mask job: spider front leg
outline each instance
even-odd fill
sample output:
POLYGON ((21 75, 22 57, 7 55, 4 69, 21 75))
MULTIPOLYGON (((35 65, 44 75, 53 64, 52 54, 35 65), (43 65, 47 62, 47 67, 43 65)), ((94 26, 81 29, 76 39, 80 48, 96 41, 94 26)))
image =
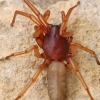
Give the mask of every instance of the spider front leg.
MULTIPOLYGON (((43 34, 44 30, 39 28, 37 25, 35 27, 34 25, 35 32, 33 33, 33 37, 36 38, 36 41, 38 45, 42 48, 43 41, 44 39, 44 35, 43 34)), ((48 9, 43 15, 43 17, 45 20, 46 21, 47 21, 50 15, 50 11, 48 9)))
POLYGON ((84 87, 91 99, 92 100, 94 100, 91 94, 87 85, 82 76, 80 72, 73 59, 72 58, 68 58, 68 60, 71 66, 74 70, 78 76, 84 87))
MULTIPOLYGON (((50 15, 50 10, 49 10, 45 11, 45 13, 43 15, 44 20, 47 21, 49 19, 50 15)), ((34 27, 35 31, 39 28, 36 24, 34 27)))
POLYGON ((24 51, 20 52, 17 52, 5 57, 6 58, 0 59, 1 60, 3 60, 8 59, 13 56, 16 56, 28 53, 32 51, 33 50, 34 50, 35 56, 39 58, 42 57, 40 53, 39 52, 38 47, 39 46, 36 45, 32 46, 24 51))
POLYGON ((24 1, 30 8, 36 15, 43 25, 48 31, 50 30, 49 26, 45 19, 44 19, 42 14, 28 1, 30 0, 24 0, 24 1))
POLYGON ((26 12, 19 11, 15 11, 14 15, 11 25, 12 27, 15 22, 16 17, 17 15, 21 15, 29 18, 35 23, 39 26, 42 26, 42 24, 34 15, 26 13, 26 12))
POLYGON ((17 100, 23 96, 24 94, 28 89, 37 79, 40 74, 44 68, 50 65, 51 61, 50 59, 46 59, 42 65, 39 66, 41 67, 39 67, 37 72, 36 72, 34 76, 33 74, 33 76, 29 82, 25 87, 19 94, 17 98, 14 100, 17 100))
POLYGON ((80 4, 80 1, 78 1, 77 4, 69 9, 66 15, 65 16, 65 12, 63 11, 61 12, 62 16, 62 21, 63 21, 60 28, 60 35, 62 36, 64 31, 66 30, 67 24, 69 17, 74 9, 75 8, 80 4))

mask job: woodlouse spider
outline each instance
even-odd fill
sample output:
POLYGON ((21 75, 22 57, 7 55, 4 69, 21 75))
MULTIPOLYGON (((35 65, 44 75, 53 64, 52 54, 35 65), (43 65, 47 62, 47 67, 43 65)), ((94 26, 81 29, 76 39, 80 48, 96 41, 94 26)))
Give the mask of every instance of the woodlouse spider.
POLYGON ((76 51, 76 47, 85 51, 93 55, 96 60, 97 64, 99 64, 100 66, 100 63, 94 51, 91 50, 81 45, 82 44, 72 42, 73 37, 72 39, 73 34, 70 32, 68 32, 66 31, 67 27, 67 23, 70 15, 74 8, 75 8, 80 4, 79 0, 76 5, 72 7, 68 10, 67 14, 66 15, 64 11, 61 12, 62 18, 62 22, 60 25, 56 25, 48 24, 48 22, 47 21, 50 15, 50 11, 48 9, 43 15, 28 1, 30 0, 25 0, 23 1, 27 4, 37 17, 34 16, 34 15, 26 13, 26 12, 19 11, 15 11, 15 12, 11 25, 12 27, 14 23, 17 15, 21 15, 29 18, 35 23, 38 25, 34 27, 35 31, 33 35, 34 39, 35 38, 38 45, 39 46, 35 45, 21 52, 17 52, 5 57, 6 58, 0 59, 2 60, 7 59, 13 56, 17 56, 19 55, 28 53, 34 50, 35 56, 39 58, 43 58, 45 59, 43 63, 44 64, 41 64, 38 70, 35 74, 30 81, 20 93, 16 99, 14 100, 16 100, 20 99, 31 85, 35 82, 42 70, 46 67, 48 67, 48 95, 49 93, 50 100, 64 100, 65 98, 66 77, 66 67, 72 68, 75 71, 83 85, 89 96, 91 100, 94 100, 90 92, 88 87, 83 78, 76 64, 73 59, 73 55, 74 57, 76 54, 75 49, 76 51), (38 46, 43 49, 44 52, 40 54, 38 48, 38 46))

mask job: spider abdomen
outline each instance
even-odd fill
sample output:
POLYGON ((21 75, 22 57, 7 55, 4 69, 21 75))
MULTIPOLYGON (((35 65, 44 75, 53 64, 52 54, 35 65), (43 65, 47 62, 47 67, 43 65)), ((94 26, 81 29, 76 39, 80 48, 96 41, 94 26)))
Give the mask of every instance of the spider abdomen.
POLYGON ((65 100, 66 90, 66 70, 65 66, 62 62, 54 61, 49 65, 48 70, 48 92, 50 99, 51 100, 65 100))

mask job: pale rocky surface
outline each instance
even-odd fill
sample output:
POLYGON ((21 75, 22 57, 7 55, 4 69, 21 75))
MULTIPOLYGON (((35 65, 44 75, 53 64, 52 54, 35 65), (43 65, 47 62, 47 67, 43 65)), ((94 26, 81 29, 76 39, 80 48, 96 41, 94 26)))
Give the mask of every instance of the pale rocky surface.
MULTIPOLYGON (((25 50, 27 48, 35 44, 36 44, 34 39, 33 39, 32 35, 34 31, 34 28, 33 28, 35 24, 29 19, 21 16, 18 16, 14 25, 14 27, 11 27, 10 24, 12 20, 15 10, 18 10, 27 12, 32 13, 32 12, 26 5, 23 1, 24 0, 0 0, 0 59, 12 53, 25 50)), ((38 59, 34 56, 34 52, 31 52, 31 53, 24 55, 16 57, 12 57, 11 59, 4 61, 0 61, 0 100, 14 100, 15 98, 24 87, 29 81, 36 71, 39 65, 42 64, 43 60, 42 59, 38 59)), ((81 4, 81 5, 76 8, 71 15, 68 24, 68 30, 73 32, 74 34, 74 39, 73 41, 80 43, 85 46, 95 51, 98 56, 98 57, 100 61, 100 0, 80 0, 81 4)), ((78 49, 77 50, 77 54, 74 58, 91 92, 94 98, 94 100, 100 100, 100 67, 96 62, 94 58, 90 54, 78 49)), ((52 24, 57 24, 61 23, 61 16, 60 12, 63 10, 67 13, 68 9, 77 3, 77 0, 61 1, 55 0, 49 0, 52 2, 47 2, 47 0, 46 1, 41 3, 40 0, 33 0, 32 2, 36 4, 36 8, 42 13, 46 11, 48 8, 51 12, 51 15, 49 20, 47 21, 52 24)), ((66 78, 67 80, 66 87, 67 85, 66 94, 66 100, 90 100, 90 99, 81 83, 78 78, 76 74, 72 71, 68 69, 67 70, 67 74, 66 78)), ((47 89, 47 72, 45 69, 41 74, 38 79, 29 89, 25 94, 20 100, 49 100, 47 89)))

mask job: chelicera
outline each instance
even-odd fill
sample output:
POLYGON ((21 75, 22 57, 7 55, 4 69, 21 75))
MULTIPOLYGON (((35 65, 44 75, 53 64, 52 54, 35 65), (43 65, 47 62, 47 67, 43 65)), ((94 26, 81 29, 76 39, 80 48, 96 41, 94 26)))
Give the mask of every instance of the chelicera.
POLYGON ((29 87, 35 82, 42 70, 46 67, 48 68, 48 91, 50 99, 51 100, 64 100, 65 98, 66 76, 66 68, 64 67, 68 67, 74 70, 78 76, 82 83, 89 96, 91 100, 94 100, 85 81, 84 80, 78 68, 73 59, 73 58, 76 54, 75 49, 76 51, 76 47, 88 52, 93 55, 96 60, 97 64, 99 64, 100 66, 100 63, 94 51, 91 50, 81 45, 82 44, 72 42, 73 37, 72 39, 73 34, 71 32, 67 32, 67 23, 70 15, 74 8, 75 8, 80 4, 79 0, 76 5, 72 7, 68 10, 67 14, 66 15, 64 11, 61 12, 62 18, 62 22, 60 25, 56 25, 48 24, 48 22, 47 21, 50 15, 50 11, 48 9, 43 15, 28 1, 30 0, 25 0, 23 1, 27 4, 37 17, 34 16, 34 15, 26 13, 26 12, 19 11, 15 11, 15 12, 11 25, 12 27, 14 23, 17 15, 21 15, 30 18, 34 23, 38 24, 34 27, 35 31, 33 37, 35 38, 38 45, 39 46, 35 45, 21 52, 17 52, 5 57, 6 58, 0 59, 2 60, 7 59, 13 56, 17 56, 19 55, 28 53, 34 50, 35 56, 39 58, 44 58, 44 60, 43 64, 41 64, 38 70, 27 85, 20 93, 15 100, 17 100, 22 97, 29 87), (44 52, 41 54, 39 53, 38 46, 43 49, 44 52))

